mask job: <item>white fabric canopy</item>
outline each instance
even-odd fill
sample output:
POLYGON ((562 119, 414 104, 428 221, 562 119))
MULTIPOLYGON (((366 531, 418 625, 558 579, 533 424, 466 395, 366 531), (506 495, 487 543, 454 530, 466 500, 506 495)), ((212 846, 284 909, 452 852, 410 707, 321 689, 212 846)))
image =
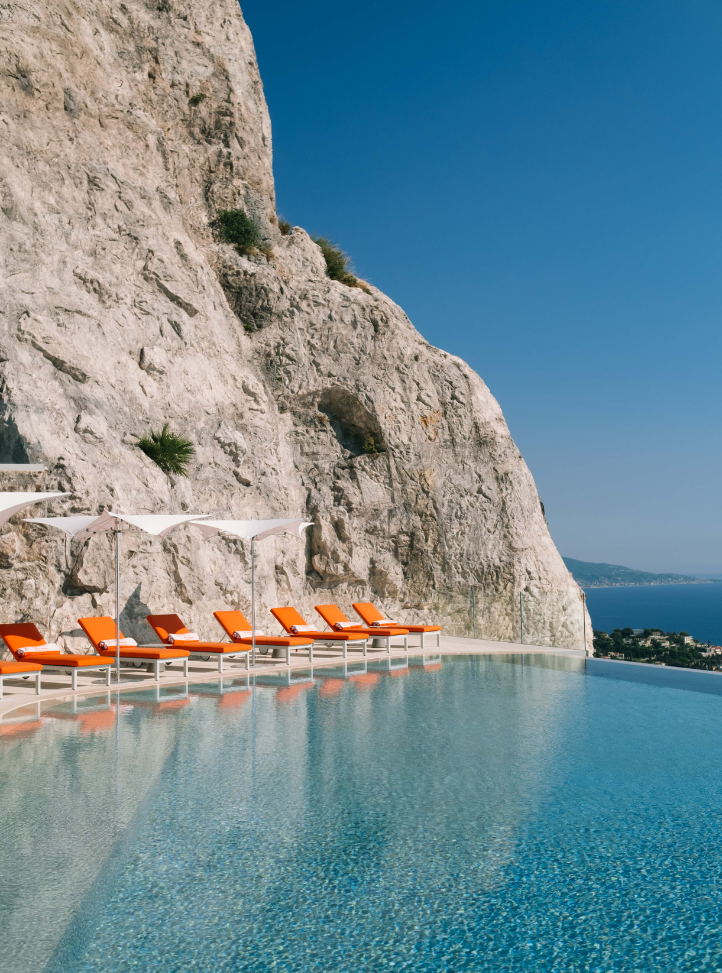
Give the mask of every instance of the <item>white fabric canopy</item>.
POLYGON ((199 527, 204 536, 210 536, 218 532, 229 534, 237 537, 246 539, 255 538, 259 540, 275 534, 286 533, 295 534, 300 537, 305 528, 312 526, 312 522, 308 522, 301 519, 276 519, 272 520, 194 520, 193 525, 199 527))
MULTIPOLYGON (((121 525, 125 523, 158 537, 163 537, 172 529, 178 525, 192 521, 200 515, 127 515, 114 512, 107 512, 97 516, 80 516, 40 518, 30 518, 27 522, 43 524, 63 531, 73 537, 88 538, 94 534, 114 530, 115 540, 116 581, 115 587, 116 601, 115 635, 117 677, 120 682, 120 547, 121 525)), ((28 496, 39 497, 46 496, 41 494, 28 494, 28 496)))
POLYGON ((199 515, 126 515, 118 513, 104 513, 99 516, 78 516, 47 518, 29 518, 28 522, 44 524, 61 530, 74 537, 83 535, 87 537, 93 534, 120 528, 119 520, 155 536, 163 537, 175 526, 195 520, 199 515))
POLYGON ((41 501, 59 497, 70 496, 69 492, 2 492, 0 495, 0 526, 7 522, 13 515, 19 512, 28 506, 41 501))
POLYGON ((241 538, 251 540, 251 557, 252 617, 251 621, 252 655, 254 666, 256 656, 255 585, 255 541, 280 533, 289 533, 302 537, 304 528, 311 527, 313 523, 300 519, 274 519, 270 520, 194 520, 192 524, 200 529, 204 537, 209 537, 219 532, 241 538))

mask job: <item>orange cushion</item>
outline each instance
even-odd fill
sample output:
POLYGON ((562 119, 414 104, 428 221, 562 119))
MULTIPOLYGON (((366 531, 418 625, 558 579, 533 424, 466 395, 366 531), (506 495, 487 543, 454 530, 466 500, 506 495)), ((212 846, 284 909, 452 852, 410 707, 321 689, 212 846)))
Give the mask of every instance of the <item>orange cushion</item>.
POLYGON ((150 615, 146 617, 148 622, 162 641, 166 642, 169 635, 185 634, 190 633, 177 614, 163 614, 159 615, 150 615))
POLYGON ((74 668, 107 666, 109 661, 97 655, 81 655, 50 653, 46 654, 38 653, 33 653, 33 660, 38 662, 45 666, 54 666, 60 668, 74 668))
POLYGON ((306 625, 306 622, 295 608, 291 607, 282 607, 278 608, 272 608, 271 612, 287 632, 291 633, 292 626, 306 625))
POLYGON ((247 651, 250 645, 235 643, 213 642, 199 642, 184 643, 189 646, 189 651, 195 654, 202 653, 228 654, 231 653, 247 651))
POLYGON ((346 623, 350 621, 335 604, 329 604, 327 605, 316 605, 315 610, 320 614, 323 619, 332 629, 337 622, 342 622, 346 623))
MULTIPOLYGON (((190 653, 189 650, 164 648, 160 648, 156 649, 152 648, 131 647, 127 648, 121 646, 120 654, 120 658, 146 659, 150 661, 182 658, 189 657, 190 653)), ((112 661, 116 658, 115 648, 105 650, 100 650, 99 655, 112 661)))
POLYGON ((32 623, 16 623, 14 624, 6 624, 0 625, 0 635, 11 652, 15 656, 18 649, 27 647, 34 648, 45 644, 45 640, 36 626, 32 623))
POLYGON ((375 607, 372 603, 353 603, 353 608, 362 619, 365 624, 370 625, 375 621, 380 621, 384 619, 384 617, 375 607))
MULTIPOLYGON (((363 620, 366 625, 371 626, 374 622, 383 620, 385 618, 372 603, 353 603, 353 607, 357 613, 363 620)), ((404 623, 400 623, 399 626, 394 626, 394 628, 404 628, 411 632, 426 632, 441 631, 441 626, 435 626, 411 625, 404 623)))
POLYGON ((214 612, 214 616, 229 637, 232 638, 234 631, 247 631, 251 630, 252 626, 241 612, 237 610, 223 610, 214 612))
MULTIPOLYGON (((105 639, 116 639, 116 629, 115 620, 109 616, 101 616, 97 617, 90 617, 78 619, 79 624, 95 649, 99 652, 99 643, 105 639)), ((118 637, 125 638, 121 630, 118 637)))
POLYGON ((0 661, 0 675, 20 674, 42 670, 42 665, 37 663, 32 662, 0 661))

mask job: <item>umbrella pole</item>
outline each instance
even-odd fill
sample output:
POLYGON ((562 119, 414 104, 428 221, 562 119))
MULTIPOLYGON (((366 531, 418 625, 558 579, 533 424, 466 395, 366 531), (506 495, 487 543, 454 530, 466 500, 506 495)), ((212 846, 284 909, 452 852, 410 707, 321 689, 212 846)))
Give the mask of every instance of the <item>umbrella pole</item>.
POLYGON ((115 585, 116 603, 115 621, 116 623, 116 661, 117 681, 120 682, 120 654, 119 650, 120 630, 119 622, 120 602, 120 531, 117 527, 115 531, 116 547, 116 581, 115 585))
POLYGON ((252 591, 252 664, 255 668, 256 655, 255 640, 256 621, 255 623, 255 537, 251 537, 251 557, 252 591))

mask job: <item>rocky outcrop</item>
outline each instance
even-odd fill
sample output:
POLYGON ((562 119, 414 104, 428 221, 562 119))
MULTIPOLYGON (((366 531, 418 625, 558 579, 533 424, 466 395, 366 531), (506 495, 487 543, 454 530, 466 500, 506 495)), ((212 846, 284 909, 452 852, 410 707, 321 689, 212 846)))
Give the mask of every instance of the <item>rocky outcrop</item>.
MULTIPOLYGON (((579 592, 552 543, 531 475, 511 438, 498 405, 482 381, 463 361, 425 343, 401 309, 375 288, 353 288, 328 279, 321 251, 300 227, 282 236, 275 215, 270 125, 250 35, 235 0, 129 0, 125 3, 14 0, 0 5, 2 137, 0 141, 0 462, 45 462, 48 471, 37 486, 70 490, 73 496, 52 511, 94 513, 110 506, 136 512, 189 511, 234 517, 304 515, 314 522, 305 542, 286 537, 262 542, 258 580, 263 607, 294 601, 312 617, 315 602, 376 599, 391 616, 441 616, 451 631, 471 634, 472 587, 477 635, 518 639, 520 593, 524 604, 526 639, 581 646, 584 618, 579 592), (167 477, 134 445, 138 437, 166 423, 195 442, 197 454, 189 479, 167 477), (223 208, 243 208, 262 232, 264 251, 244 257, 214 235, 213 218, 223 208)), ((145 638, 147 610, 177 610, 208 637, 213 633, 209 612, 220 605, 249 607, 248 545, 219 537, 204 541, 193 528, 180 528, 162 542, 130 532, 124 539, 123 584, 124 628, 145 638)), ((0 585, 4 619, 32 618, 78 649, 76 617, 110 610, 113 600, 109 541, 101 537, 78 546, 18 519, 0 535, 0 585)), ((5 475, 4 489, 27 488, 27 481, 5 475)))

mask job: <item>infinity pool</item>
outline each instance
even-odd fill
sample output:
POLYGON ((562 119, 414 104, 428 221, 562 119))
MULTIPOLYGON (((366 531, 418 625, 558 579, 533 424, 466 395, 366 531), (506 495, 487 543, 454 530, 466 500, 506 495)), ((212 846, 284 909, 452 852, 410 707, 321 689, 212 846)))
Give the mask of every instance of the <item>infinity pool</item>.
POLYGON ((389 670, 389 662, 314 672, 314 682, 231 679, 179 689, 116 695, 60 706, 26 723, 0 723, 0 970, 10 973, 119 973, 160 969, 168 973, 252 971, 519 971, 541 973, 584 971, 717 971, 722 969, 721 808, 722 697, 589 675, 582 660, 476 656, 389 670))

